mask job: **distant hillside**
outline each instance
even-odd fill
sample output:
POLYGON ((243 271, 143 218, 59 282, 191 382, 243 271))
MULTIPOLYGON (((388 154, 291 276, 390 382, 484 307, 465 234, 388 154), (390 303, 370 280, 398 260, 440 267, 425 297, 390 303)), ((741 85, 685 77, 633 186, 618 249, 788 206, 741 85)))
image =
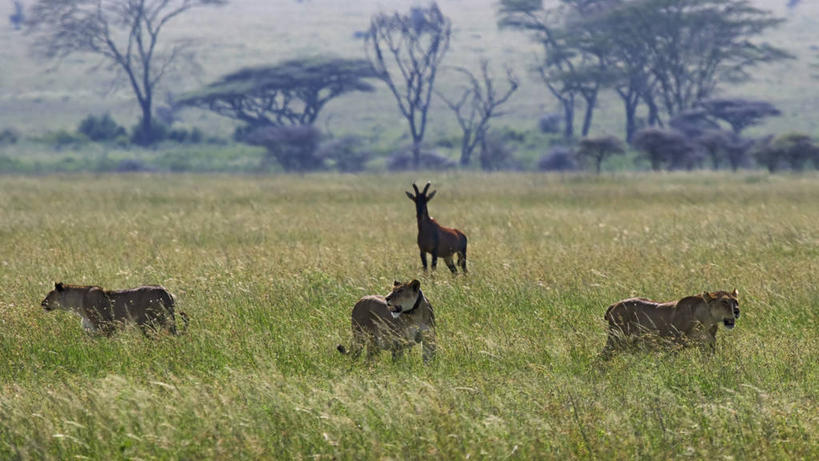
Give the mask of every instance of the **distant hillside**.
MULTIPOLYGON (((363 43, 353 33, 366 28, 370 15, 379 10, 406 9, 419 2, 411 0, 341 2, 337 0, 274 1, 270 0, 232 0, 227 7, 195 12, 182 17, 167 30, 168 36, 194 38, 199 41, 201 71, 169 79, 166 91, 177 92, 191 90, 225 73, 246 65, 268 63, 288 57, 327 53, 356 57, 363 56, 363 43)), ((0 69, 0 128, 13 127, 26 133, 37 133, 47 129, 72 128, 87 114, 109 111, 124 124, 131 125, 137 116, 129 91, 111 88, 111 73, 101 67, 94 56, 73 57, 57 65, 32 59, 24 32, 14 30, 6 19, 12 11, 11 2, 0 2, 0 69)), ((724 94, 771 100, 783 110, 783 116, 755 129, 757 133, 772 131, 799 130, 819 134, 819 82, 810 78, 810 63, 819 60, 819 2, 803 2, 790 14, 785 7, 787 0, 756 0, 757 4, 787 18, 789 22, 769 35, 769 41, 798 55, 801 59, 761 68, 752 81, 739 85, 725 85, 724 94)), ((440 0, 439 5, 452 19, 456 30, 447 64, 475 68, 480 57, 487 57, 496 65, 508 63, 523 77, 523 85, 510 104, 511 114, 497 122, 521 129, 532 128, 539 114, 558 110, 538 79, 527 71, 537 49, 522 34, 496 29, 495 0, 440 0)), ((338 132, 354 132, 399 138, 403 128, 390 95, 383 88, 373 95, 351 95, 333 102, 325 110, 319 126, 338 132)), ((622 135, 620 104, 612 96, 605 96, 593 130, 622 135)), ((224 134, 230 133, 234 127, 230 121, 194 109, 184 113, 184 122, 224 134)), ((435 137, 454 132, 455 124, 447 109, 441 107, 432 114, 430 136, 435 137)), ((457 73, 448 72, 441 76, 440 89, 454 92, 459 82, 457 73)))

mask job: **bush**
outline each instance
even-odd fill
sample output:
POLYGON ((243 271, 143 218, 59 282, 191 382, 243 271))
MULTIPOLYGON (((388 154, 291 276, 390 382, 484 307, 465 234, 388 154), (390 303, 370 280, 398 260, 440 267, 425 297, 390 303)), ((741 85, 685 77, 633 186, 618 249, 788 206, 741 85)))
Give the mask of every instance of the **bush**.
POLYGON ((338 171, 351 173, 363 171, 366 163, 370 160, 372 154, 361 147, 362 141, 359 137, 353 136, 345 136, 345 137, 334 139, 322 144, 319 150, 318 156, 325 159, 329 160, 338 171))
POLYGON ((560 132, 561 128, 561 124, 563 117, 558 113, 551 113, 547 114, 543 114, 538 121, 538 127, 542 133, 551 134, 556 134, 560 132))
POLYGON ((577 149, 577 156, 593 167, 597 174, 601 173, 602 163, 608 158, 615 155, 623 155, 625 152, 625 146, 617 137, 607 135, 596 137, 586 137, 579 142, 577 149))
POLYGON ((297 126, 265 127, 255 129, 245 136, 244 141, 250 144, 264 147, 267 151, 264 164, 274 160, 279 163, 285 171, 294 172, 303 172, 320 170, 325 168, 325 159, 318 155, 318 148, 321 136, 319 130, 310 125, 297 126))
POLYGON ((514 156, 514 150, 508 146, 507 140, 519 141, 517 136, 509 136, 509 133, 516 135, 518 134, 514 132, 509 131, 501 133, 488 133, 479 153, 479 158, 482 169, 486 171, 511 170, 515 170, 520 169, 520 165, 514 156))
POLYGON ((168 139, 170 129, 167 125, 155 122, 149 130, 145 130, 140 123, 138 123, 132 127, 131 132, 130 141, 135 144, 143 146, 147 146, 168 139))
POLYGON ((633 141, 633 146, 641 152, 643 157, 649 161, 653 170, 657 171, 663 168, 675 169, 684 168, 689 169, 704 160, 704 155, 699 147, 692 142, 679 130, 648 127, 638 131, 635 135, 633 141))
MULTIPOLYGON (((424 151, 422 150, 420 154, 420 169, 429 170, 444 170, 453 168, 457 165, 455 161, 434 151, 424 151)), ((394 152, 387 161, 387 168, 391 171, 406 171, 415 169, 413 155, 411 147, 394 152)))
POLYGON ((76 147, 86 143, 90 140, 82 133, 70 132, 66 130, 61 130, 54 132, 50 132, 41 139, 46 143, 52 145, 57 150, 61 150, 70 147, 76 147))
POLYGON ((0 145, 7 145, 16 144, 20 138, 20 134, 15 129, 7 128, 0 131, 0 145))
POLYGON ((77 131, 85 136, 92 141, 96 142, 105 141, 112 141, 126 134, 125 128, 117 124, 110 115, 107 113, 101 116, 89 115, 80 122, 77 131))
POLYGON ((538 169, 542 171, 573 171, 579 169, 574 155, 570 149, 562 146, 558 146, 553 148, 546 154, 539 159, 538 164, 538 169))
POLYGON ((800 133, 790 133, 773 138, 767 138, 763 140, 754 148, 753 155, 757 162, 765 166, 772 173, 784 166, 788 166, 795 171, 801 171, 809 160, 813 160, 815 165, 819 165, 819 146, 807 135, 800 133))
POLYGON ((120 173, 124 173, 141 172, 152 171, 152 169, 146 166, 141 160, 133 159, 123 159, 115 167, 114 171, 120 173))

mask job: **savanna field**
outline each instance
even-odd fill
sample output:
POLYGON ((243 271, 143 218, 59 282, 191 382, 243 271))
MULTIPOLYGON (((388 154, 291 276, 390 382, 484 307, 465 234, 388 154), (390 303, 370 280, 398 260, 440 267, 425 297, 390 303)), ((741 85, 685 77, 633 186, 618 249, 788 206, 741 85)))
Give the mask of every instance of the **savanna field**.
POLYGON ((0 459, 328 459, 599 458, 816 459, 819 455, 819 334, 817 330, 819 250, 819 177, 815 176, 717 173, 621 174, 602 177, 510 174, 420 174, 417 180, 431 179, 439 193, 429 205, 431 216, 468 234, 470 275, 452 277, 442 263, 435 274, 423 274, 417 252, 414 207, 403 193, 415 177, 397 175, 219 176, 192 175, 0 177, 0 443, 0 459), (696 350, 621 353, 606 363, 597 358, 605 340, 604 309, 613 302, 636 294, 666 301, 707 290, 738 288, 742 316, 731 332, 720 328, 713 357, 696 350), (192 320, 185 336, 145 338, 133 327, 110 338, 87 336, 75 314, 44 311, 38 304, 56 281, 118 289, 157 282, 168 288, 192 320), (417 279, 434 307, 438 326, 438 354, 431 366, 422 365, 419 345, 395 364, 386 352, 371 364, 337 354, 336 344, 350 344, 350 308, 363 295, 388 292, 393 280, 417 279))

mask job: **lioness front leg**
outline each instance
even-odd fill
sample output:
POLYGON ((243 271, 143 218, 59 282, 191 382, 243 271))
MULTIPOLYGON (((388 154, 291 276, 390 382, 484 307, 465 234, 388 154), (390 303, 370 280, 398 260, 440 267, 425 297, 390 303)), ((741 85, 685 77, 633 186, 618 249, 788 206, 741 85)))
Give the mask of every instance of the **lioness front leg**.
POLYGON ((436 353, 437 346, 436 343, 435 331, 431 329, 421 332, 422 352, 423 360, 425 364, 430 362, 433 360, 436 353))
POLYGON ((699 343, 700 350, 704 353, 715 354, 715 335, 710 331, 703 331, 703 327, 699 327, 689 334, 691 338, 699 343))
POLYGON ((399 346, 397 346, 392 349, 392 358, 393 362, 397 362, 398 361, 403 357, 404 353, 404 348, 399 346))
POLYGON ((91 320, 85 317, 82 317, 81 325, 85 332, 90 335, 97 333, 98 330, 91 320))
POLYGON ((718 328, 715 324, 707 333, 706 336, 706 340, 710 350, 710 353, 713 354, 715 353, 716 339, 716 333, 718 328))

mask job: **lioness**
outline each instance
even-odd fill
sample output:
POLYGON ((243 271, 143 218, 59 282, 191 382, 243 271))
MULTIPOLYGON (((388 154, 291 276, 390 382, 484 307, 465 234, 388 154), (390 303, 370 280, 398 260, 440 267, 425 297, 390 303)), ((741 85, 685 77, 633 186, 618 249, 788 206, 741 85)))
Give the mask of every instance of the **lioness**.
MULTIPOLYGON (((382 350, 390 350, 394 361, 398 359, 406 349, 419 342, 423 343, 423 359, 426 364, 433 359, 436 350, 435 337, 435 326, 433 308, 420 289, 420 281, 415 280, 405 284, 395 281, 391 292, 386 296, 366 296, 358 301, 352 311, 352 342, 349 353, 356 359, 366 344, 367 348, 367 360, 371 359, 382 350)), ((343 345, 338 345, 337 350, 343 354, 348 353, 343 345)))
MULTIPOLYGON (((82 326, 89 334, 98 331, 109 336, 119 323, 132 322, 138 325, 143 332, 147 334, 147 328, 165 327, 173 334, 177 334, 174 312, 175 303, 171 294, 162 286, 143 286, 128 290, 114 291, 104 290, 97 286, 77 286, 60 283, 55 283, 55 287, 40 304, 47 312, 57 309, 74 312, 82 318, 82 326)), ((187 327, 187 315, 183 312, 178 312, 187 327)))
POLYGON ((735 320, 741 316, 738 306, 738 293, 736 289, 729 293, 724 291, 706 292, 700 295, 689 296, 676 301, 660 303, 643 298, 633 298, 620 301, 608 307, 604 318, 609 322, 608 341, 602 352, 603 358, 608 358, 613 350, 627 344, 629 339, 644 339, 651 336, 664 338, 674 343, 685 345, 692 341, 708 346, 712 353, 715 348, 717 328, 720 323, 730 330, 735 326, 735 320))

